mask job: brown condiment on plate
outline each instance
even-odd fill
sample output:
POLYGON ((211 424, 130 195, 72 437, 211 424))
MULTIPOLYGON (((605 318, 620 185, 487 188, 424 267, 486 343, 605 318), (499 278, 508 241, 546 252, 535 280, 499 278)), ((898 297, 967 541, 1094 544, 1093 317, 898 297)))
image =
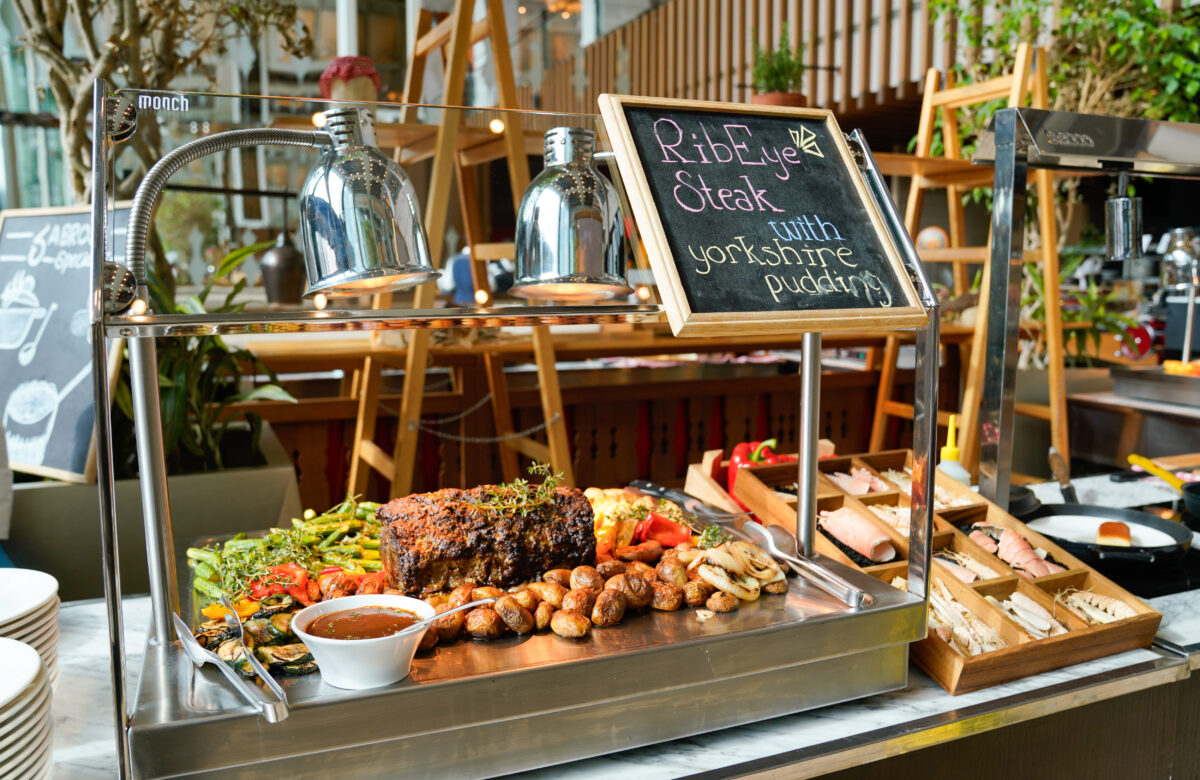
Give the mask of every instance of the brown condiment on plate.
POLYGON ((323 638, 353 640, 377 638, 395 634, 416 622, 418 618, 415 614, 398 608, 379 606, 364 606, 330 613, 312 620, 304 630, 308 634, 323 638))

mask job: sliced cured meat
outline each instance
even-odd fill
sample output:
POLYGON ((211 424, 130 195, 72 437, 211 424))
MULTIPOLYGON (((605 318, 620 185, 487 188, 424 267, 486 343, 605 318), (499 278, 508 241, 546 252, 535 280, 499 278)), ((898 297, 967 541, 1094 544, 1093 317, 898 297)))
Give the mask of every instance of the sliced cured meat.
POLYGON ((1028 577, 1039 577, 1065 570, 1061 566, 1042 559, 1025 538, 1018 533, 1010 529, 1004 529, 999 544, 997 555, 1021 574, 1028 577))
POLYGON ((869 492, 882 492, 890 489, 887 483, 882 480, 866 468, 856 467, 850 468, 850 474, 853 478, 864 481, 869 485, 869 492))
POLYGON ((935 555, 933 559, 937 563, 948 570, 951 574, 964 583, 973 583, 980 578, 965 567, 953 562, 939 556, 935 555))
POLYGON ((887 535, 870 520, 847 507, 843 507, 834 511, 823 511, 819 513, 818 524, 839 541, 875 563, 881 563, 893 560, 896 556, 896 552, 887 535))
POLYGON ((969 539, 988 552, 995 554, 998 549, 996 542, 985 532, 981 530, 973 530, 969 535, 969 539))
POLYGON ((863 495, 872 491, 871 484, 867 481, 843 472, 829 472, 828 477, 843 490, 847 493, 853 496, 863 495))

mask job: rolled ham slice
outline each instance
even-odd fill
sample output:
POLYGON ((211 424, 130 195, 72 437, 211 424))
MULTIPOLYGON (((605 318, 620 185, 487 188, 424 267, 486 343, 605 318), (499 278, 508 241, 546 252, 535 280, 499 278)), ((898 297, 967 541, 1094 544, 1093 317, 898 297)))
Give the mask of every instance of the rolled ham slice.
POLYGON ((881 563, 893 560, 896 556, 896 552, 886 533, 869 520, 846 506, 834 511, 823 511, 819 513, 818 522, 827 532, 851 549, 875 563, 881 563))

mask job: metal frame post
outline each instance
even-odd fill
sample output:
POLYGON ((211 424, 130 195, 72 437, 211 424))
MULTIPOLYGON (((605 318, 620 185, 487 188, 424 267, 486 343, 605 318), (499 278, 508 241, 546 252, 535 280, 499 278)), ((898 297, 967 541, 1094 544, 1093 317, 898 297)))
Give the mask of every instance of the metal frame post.
POLYGON ((940 304, 910 237, 897 211, 864 137, 857 130, 847 136, 871 195, 881 211, 894 243, 899 250, 928 318, 927 324, 915 332, 917 372, 914 393, 913 442, 913 472, 909 532, 908 591, 922 598, 928 593, 932 551, 933 504, 936 461, 938 384, 940 360, 940 304))
POLYGON ((822 334, 818 332, 803 333, 802 342, 801 382, 799 418, 800 422, 798 455, 797 534, 801 544, 803 555, 811 557, 815 552, 817 502, 816 495, 820 430, 819 426, 820 418, 819 411, 821 371, 821 350, 822 334))
POLYGON ((119 556, 114 474, 111 443, 111 403, 107 369, 108 355, 104 318, 104 265, 106 261, 108 112, 107 83, 97 79, 93 89, 93 127, 91 229, 92 279, 90 301, 93 387, 95 402, 96 457, 102 556, 102 573, 109 633, 110 669, 113 694, 113 709, 117 740, 118 775, 124 779, 131 775, 128 735, 129 717, 126 703, 124 633, 119 567, 119 556))
POLYGON ((989 299, 985 361, 985 380, 980 417, 980 437, 979 486, 983 496, 1007 511, 1010 490, 1016 374, 1019 349, 1019 314, 1024 232, 1027 166, 1024 150, 1028 140, 1017 108, 997 111, 994 117, 995 159, 989 299))

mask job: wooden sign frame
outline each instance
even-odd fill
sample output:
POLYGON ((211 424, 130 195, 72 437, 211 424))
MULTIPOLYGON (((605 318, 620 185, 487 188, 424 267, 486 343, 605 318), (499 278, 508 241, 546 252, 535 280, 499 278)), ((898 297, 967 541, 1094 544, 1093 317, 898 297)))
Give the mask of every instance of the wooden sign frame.
MULTIPOLYGON (((10 459, 9 466, 13 471, 71 483, 91 484, 96 481, 97 467, 97 453, 95 428, 93 424, 83 473, 45 466, 21 463, 10 459)), ((0 235, 2 235, 5 220, 11 217, 91 214, 91 206, 85 204, 55 207, 0 209, 0 235)), ((107 379, 110 390, 110 397, 118 379, 123 357, 124 339, 117 338, 111 343, 108 350, 106 365, 107 379)), ((109 210, 110 217, 114 210, 131 208, 132 201, 122 201, 114 204, 109 210)), ((98 409, 94 409, 94 413, 100 413, 98 409)), ((88 362, 93 362, 89 355, 88 362)))
POLYGON ((842 133, 830 111, 823 109, 809 109, 603 94, 597 100, 629 203, 640 230, 674 336, 692 337, 728 334, 732 328, 745 335, 811 332, 869 332, 922 327, 929 319, 920 302, 907 270, 880 211, 865 184, 842 133), (809 310, 711 313, 692 311, 650 186, 625 115, 626 107, 817 119, 823 121, 840 160, 850 172, 855 186, 854 195, 865 208, 904 298, 904 305, 884 308, 816 309, 809 310))

